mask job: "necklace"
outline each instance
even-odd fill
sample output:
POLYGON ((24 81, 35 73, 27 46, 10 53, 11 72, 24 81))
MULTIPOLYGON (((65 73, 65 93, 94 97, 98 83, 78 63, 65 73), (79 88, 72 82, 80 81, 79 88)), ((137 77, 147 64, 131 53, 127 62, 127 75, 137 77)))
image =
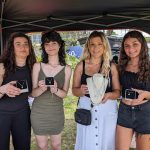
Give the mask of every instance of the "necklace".
POLYGON ((91 59, 88 61, 93 65, 100 65, 101 64, 101 60, 94 62, 93 63, 91 59))
POLYGON ((26 65, 22 66, 16 66, 16 70, 17 69, 21 70, 19 69, 25 69, 26 65))
POLYGON ((127 64, 133 67, 136 67, 140 64, 127 64))
POLYGON ((23 89, 26 81, 21 80, 23 81, 18 81, 17 83, 21 89, 23 89))
POLYGON ((55 68, 59 66, 61 64, 55 64, 47 63, 53 68, 55 68))

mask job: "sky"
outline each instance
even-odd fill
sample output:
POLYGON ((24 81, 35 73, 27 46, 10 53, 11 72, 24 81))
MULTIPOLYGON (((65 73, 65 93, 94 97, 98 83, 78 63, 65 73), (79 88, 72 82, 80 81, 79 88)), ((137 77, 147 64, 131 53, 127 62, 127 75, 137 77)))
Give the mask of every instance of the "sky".
MULTIPOLYGON (((126 32, 127 34, 128 30, 114 30, 115 33, 119 35, 117 36, 121 36, 121 37, 125 35, 126 32)), ((142 32, 145 37, 150 37, 150 34, 148 34, 144 32, 142 32)))

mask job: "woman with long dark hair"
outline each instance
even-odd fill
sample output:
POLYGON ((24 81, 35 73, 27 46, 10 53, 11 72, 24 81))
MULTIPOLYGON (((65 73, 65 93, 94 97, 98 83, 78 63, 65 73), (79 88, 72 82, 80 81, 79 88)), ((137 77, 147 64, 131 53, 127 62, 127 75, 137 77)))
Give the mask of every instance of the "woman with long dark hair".
POLYGON ((30 93, 32 89, 31 73, 33 65, 36 61, 34 51, 30 40, 28 36, 22 33, 12 33, 8 41, 6 49, 2 55, 0 59, 0 119, 0 149, 7 150, 9 150, 9 146, 10 134, 12 135, 12 140, 14 147, 15 150, 29 150, 30 148, 31 127, 30 124, 30 110, 28 102, 28 96, 30 93))
POLYGON ((148 48, 147 43, 143 35, 138 31, 130 31, 125 35, 123 39, 122 44, 120 55, 119 65, 120 75, 120 79, 122 87, 122 100, 121 100, 119 109, 117 125, 117 143, 116 149, 119 150, 129 150, 134 131, 136 134, 136 148, 139 150, 149 150, 150 148, 150 60, 148 54, 148 48))
POLYGON ((64 124, 64 119, 63 98, 67 97, 67 92, 68 92, 71 74, 71 70, 70 66, 67 65, 65 61, 65 57, 64 42, 61 37, 60 34, 55 31, 50 31, 48 32, 43 34, 42 37, 42 45, 41 43, 43 55, 42 56, 42 61, 41 63, 37 63, 34 65, 32 78, 33 76, 33 87, 32 96, 36 98, 35 99, 33 103, 31 115, 31 121, 34 133, 35 133, 38 146, 38 150, 47 150, 48 148, 48 136, 50 136, 51 144, 53 150, 61 150, 61 131, 63 130, 64 124))

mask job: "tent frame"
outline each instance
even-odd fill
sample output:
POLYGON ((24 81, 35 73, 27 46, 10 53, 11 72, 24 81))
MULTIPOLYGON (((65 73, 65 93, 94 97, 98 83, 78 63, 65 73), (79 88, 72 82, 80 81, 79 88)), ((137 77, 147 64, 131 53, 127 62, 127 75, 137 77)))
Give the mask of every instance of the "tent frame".
MULTIPOLYGON (((78 6, 77 10, 73 10, 74 14, 73 16, 67 14, 71 14, 70 10, 66 7, 66 13, 64 10, 64 5, 57 10, 52 10, 47 9, 45 14, 42 14, 38 16, 37 9, 35 11, 28 11, 29 19, 26 15, 25 9, 29 7, 32 0, 27 5, 27 7, 24 7, 25 2, 24 4, 23 0, 1 0, 0 7, 1 5, 0 25, 1 33, 0 31, 1 49, 1 54, 3 47, 3 42, 8 38, 9 34, 16 31, 29 32, 35 32, 54 29, 55 30, 63 31, 70 30, 68 31, 75 30, 96 30, 103 29, 101 30, 108 29, 139 29, 150 33, 150 27, 147 27, 144 22, 148 22, 150 25, 150 3, 147 2, 147 0, 143 0, 141 3, 141 0, 137 0, 137 2, 132 2, 129 6, 129 1, 121 3, 117 0, 119 4, 111 6, 109 3, 100 5, 99 1, 97 0, 97 5, 93 5, 93 0, 90 1, 92 6, 87 10, 86 6, 82 5, 83 13, 78 12, 78 6), (96 7, 100 6, 102 10, 98 11, 99 7, 96 7), (88 10, 92 10, 91 14, 88 10), (13 13, 16 13, 15 16, 14 18, 13 13), (21 6, 17 3, 20 2, 21 6), (24 10, 22 13, 22 8, 24 10), (121 8, 118 7, 121 6, 121 8), (31 12, 31 17, 30 15, 31 12), (22 16, 23 13, 23 18, 22 16)), ((46 0, 38 0, 41 5, 43 2, 43 10, 47 5, 46 0)), ((81 2, 79 4, 78 0, 72 0, 77 7, 81 2)), ((56 3, 52 1, 47 1, 49 6, 56 3)), ((37 6, 36 5, 30 7, 33 8, 37 6)), ((106 1, 111 2, 111 1, 108 0, 106 1)))

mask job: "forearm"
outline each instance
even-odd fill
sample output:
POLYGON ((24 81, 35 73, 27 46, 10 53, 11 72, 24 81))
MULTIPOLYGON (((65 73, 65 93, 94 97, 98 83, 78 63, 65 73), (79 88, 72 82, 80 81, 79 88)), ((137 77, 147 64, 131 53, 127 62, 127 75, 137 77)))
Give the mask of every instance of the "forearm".
POLYGON ((0 97, 1 99, 4 95, 5 94, 3 90, 3 86, 1 86, 0 89, 0 97))
POLYGON ((120 90, 115 90, 109 93, 109 98, 113 100, 115 100, 119 98, 120 96, 120 90))
POLYGON ((44 93, 45 91, 40 88, 41 87, 36 87, 38 88, 35 88, 32 90, 31 97, 37 97, 44 93))
POLYGON ((64 90, 57 88, 57 90, 54 94, 61 98, 65 98, 66 97, 68 92, 64 90))
POLYGON ((145 99, 150 100, 150 92, 149 91, 145 91, 145 99))
POLYGON ((0 93, 0 97, 1 99, 4 95, 5 94, 0 93))
POLYGON ((73 95, 79 97, 84 96, 81 90, 82 89, 78 87, 74 87, 73 89, 72 87, 72 91, 73 95))

